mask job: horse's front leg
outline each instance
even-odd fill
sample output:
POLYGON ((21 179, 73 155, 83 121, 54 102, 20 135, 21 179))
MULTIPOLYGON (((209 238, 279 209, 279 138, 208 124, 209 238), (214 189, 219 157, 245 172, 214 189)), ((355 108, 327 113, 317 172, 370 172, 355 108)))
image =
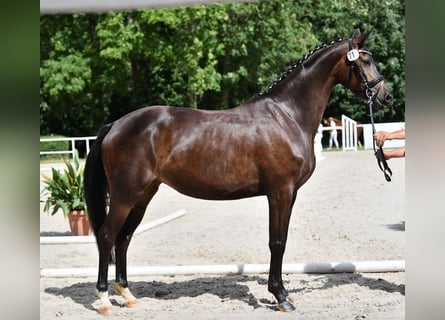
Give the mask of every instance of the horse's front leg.
POLYGON ((280 311, 289 312, 295 310, 295 308, 289 299, 289 295, 283 284, 282 277, 282 271, 283 257, 285 250, 287 238, 289 222, 293 205, 297 194, 291 190, 274 193, 268 196, 269 206, 269 245, 271 256, 268 284, 268 289, 276 298, 278 302, 278 308, 280 311))

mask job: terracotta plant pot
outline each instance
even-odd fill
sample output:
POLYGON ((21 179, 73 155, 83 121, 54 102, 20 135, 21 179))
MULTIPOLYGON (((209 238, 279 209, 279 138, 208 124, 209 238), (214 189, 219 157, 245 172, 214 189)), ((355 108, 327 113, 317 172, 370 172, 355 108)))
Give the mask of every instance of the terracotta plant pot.
POLYGON ((82 236, 92 235, 93 233, 89 220, 86 217, 85 212, 86 211, 83 210, 79 211, 70 211, 68 215, 70 228, 73 235, 78 236, 84 235, 82 236))

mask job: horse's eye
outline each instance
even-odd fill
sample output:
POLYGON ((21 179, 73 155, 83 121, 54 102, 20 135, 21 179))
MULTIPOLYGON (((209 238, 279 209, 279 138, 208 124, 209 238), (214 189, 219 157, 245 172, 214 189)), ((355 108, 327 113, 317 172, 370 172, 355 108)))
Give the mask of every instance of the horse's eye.
POLYGON ((367 66, 371 65, 371 60, 369 59, 364 59, 362 60, 364 65, 367 66))

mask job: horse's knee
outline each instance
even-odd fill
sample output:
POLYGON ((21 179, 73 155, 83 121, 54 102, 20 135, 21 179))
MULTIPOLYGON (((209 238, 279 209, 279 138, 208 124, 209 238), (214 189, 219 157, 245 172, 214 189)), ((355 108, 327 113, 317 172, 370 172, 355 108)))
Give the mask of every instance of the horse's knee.
POLYGON ((272 252, 276 251, 280 252, 284 252, 286 244, 286 241, 275 241, 273 242, 269 242, 269 247, 272 252))

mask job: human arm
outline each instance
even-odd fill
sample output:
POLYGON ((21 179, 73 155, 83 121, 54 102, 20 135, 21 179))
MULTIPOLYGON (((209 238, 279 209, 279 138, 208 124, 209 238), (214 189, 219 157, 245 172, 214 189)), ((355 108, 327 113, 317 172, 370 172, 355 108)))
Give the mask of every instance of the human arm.
POLYGON ((398 158, 405 157, 405 147, 401 147, 399 148, 398 148, 390 150, 385 150, 383 151, 385 159, 388 160, 392 158, 398 158))

